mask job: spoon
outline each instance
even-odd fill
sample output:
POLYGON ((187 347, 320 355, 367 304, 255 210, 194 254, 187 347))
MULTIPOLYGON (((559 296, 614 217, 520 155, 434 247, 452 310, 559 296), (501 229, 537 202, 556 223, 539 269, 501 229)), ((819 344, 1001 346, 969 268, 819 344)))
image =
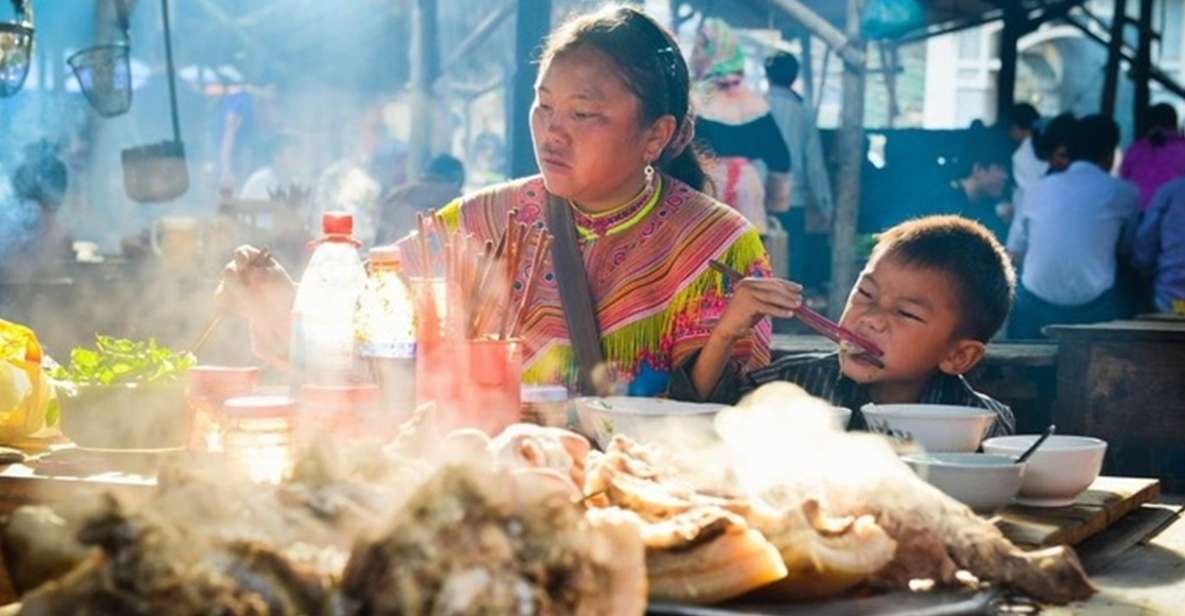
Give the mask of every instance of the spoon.
POLYGON ((1046 439, 1055 433, 1056 429, 1056 425, 1051 424, 1047 429, 1044 434, 1037 439, 1029 448, 1016 459, 1016 463, 1024 463, 1039 447, 1046 439))

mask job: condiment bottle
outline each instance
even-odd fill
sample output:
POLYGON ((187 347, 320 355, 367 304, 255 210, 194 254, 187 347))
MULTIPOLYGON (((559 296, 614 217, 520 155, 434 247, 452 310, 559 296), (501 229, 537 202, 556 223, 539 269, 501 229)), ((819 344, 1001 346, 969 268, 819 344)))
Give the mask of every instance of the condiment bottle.
POLYGON ((412 295, 400 272, 400 250, 393 245, 370 249, 366 283, 359 296, 354 318, 358 357, 366 364, 371 379, 381 387, 385 409, 397 419, 405 416, 413 410, 415 402, 416 322, 412 295))
POLYGON ((358 251, 359 243, 353 237, 353 215, 343 212, 326 212, 322 217, 323 235, 317 242, 298 289, 292 312, 292 328, 290 356, 295 383, 344 384, 352 380, 355 367, 355 347, 354 316, 359 295, 367 278, 358 251))
POLYGON ((569 413, 569 392, 565 387, 557 385, 524 385, 521 390, 522 421, 548 427, 569 428, 571 424, 569 413))
POLYGON ((292 398, 286 396, 264 395, 253 395, 227 399, 223 405, 226 430, 224 438, 224 449, 230 461, 244 471, 249 478, 256 482, 279 483, 290 472, 294 457, 293 447, 296 404, 292 398))
POLYGON ((188 448, 195 451, 222 451, 225 425, 222 409, 225 399, 251 394, 257 388, 260 371, 259 367, 244 367, 199 365, 188 369, 186 394, 187 404, 187 440, 188 448))

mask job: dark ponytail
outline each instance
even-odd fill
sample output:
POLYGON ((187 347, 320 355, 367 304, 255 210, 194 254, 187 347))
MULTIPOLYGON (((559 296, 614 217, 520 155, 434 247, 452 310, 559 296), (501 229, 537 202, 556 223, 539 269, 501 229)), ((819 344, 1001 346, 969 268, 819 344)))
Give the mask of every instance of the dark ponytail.
POLYGON ((661 171, 697 190, 704 190, 707 184, 702 155, 690 141, 694 131, 694 116, 690 108, 690 73, 674 35, 645 13, 628 6, 609 6, 601 10, 574 18, 563 25, 549 38, 542 57, 543 64, 582 45, 590 45, 612 60, 625 84, 641 101, 642 120, 647 126, 665 115, 673 115, 677 126, 670 142, 656 163, 661 171))

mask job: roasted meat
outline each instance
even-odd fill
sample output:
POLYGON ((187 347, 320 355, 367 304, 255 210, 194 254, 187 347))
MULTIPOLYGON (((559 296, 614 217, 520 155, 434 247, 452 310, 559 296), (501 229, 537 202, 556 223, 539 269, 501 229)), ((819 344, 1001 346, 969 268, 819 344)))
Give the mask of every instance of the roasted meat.
POLYGON ((343 575, 342 590, 347 599, 357 605, 359 614, 641 614, 645 605, 644 570, 641 544, 631 524, 607 514, 588 518, 564 493, 527 481, 518 481, 513 474, 451 465, 419 488, 380 537, 356 544, 343 575))
MULTIPOLYGON (((922 480, 900 461, 889 443, 878 435, 841 432, 794 421, 795 413, 821 403, 792 386, 777 383, 772 390, 758 391, 757 402, 723 411, 716 421, 733 455, 732 461, 738 477, 750 480, 745 489, 749 494, 782 504, 780 511, 816 499, 831 516, 868 517, 897 544, 895 553, 871 580, 876 586, 907 589, 910 581, 923 578, 954 585, 959 570, 969 571, 977 579, 1004 583, 1036 599, 1059 604, 1089 597, 1094 591, 1073 550, 1065 546, 1028 554, 1010 542, 992 522, 973 513, 970 509, 922 480)), ((770 539, 780 544, 773 532, 770 539)))
MULTIPOLYGON (((223 614, 232 615, 292 615, 310 613, 303 610, 285 609, 286 603, 277 601, 275 610, 268 602, 286 592, 285 586, 276 583, 267 597, 241 584, 227 571, 202 559, 209 554, 201 541, 181 529, 140 514, 128 514, 114 498, 108 498, 105 507, 83 523, 78 534, 79 543, 97 547, 101 550, 60 579, 47 583, 23 598, 21 614, 27 616, 70 614, 82 616, 223 614)), ((237 567, 239 560, 227 554, 226 566, 237 567)), ((255 561, 247 561, 242 566, 246 569, 260 568, 255 561)), ((301 605, 297 600, 290 605, 301 605)))

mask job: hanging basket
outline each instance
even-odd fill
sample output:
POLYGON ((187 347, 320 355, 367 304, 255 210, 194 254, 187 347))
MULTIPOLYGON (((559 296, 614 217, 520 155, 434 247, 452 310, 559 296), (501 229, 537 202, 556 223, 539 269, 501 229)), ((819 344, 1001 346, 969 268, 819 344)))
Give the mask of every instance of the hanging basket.
POLYGON ((34 36, 34 29, 27 25, 19 23, 0 23, 0 98, 6 98, 15 95, 22 87, 28 74, 32 53, 32 48, 34 36))
POLYGON ((114 117, 126 113, 130 108, 132 100, 132 86, 130 62, 130 48, 125 44, 113 44, 93 47, 82 50, 69 57, 67 62, 72 69, 85 96, 97 113, 103 117, 114 117))

